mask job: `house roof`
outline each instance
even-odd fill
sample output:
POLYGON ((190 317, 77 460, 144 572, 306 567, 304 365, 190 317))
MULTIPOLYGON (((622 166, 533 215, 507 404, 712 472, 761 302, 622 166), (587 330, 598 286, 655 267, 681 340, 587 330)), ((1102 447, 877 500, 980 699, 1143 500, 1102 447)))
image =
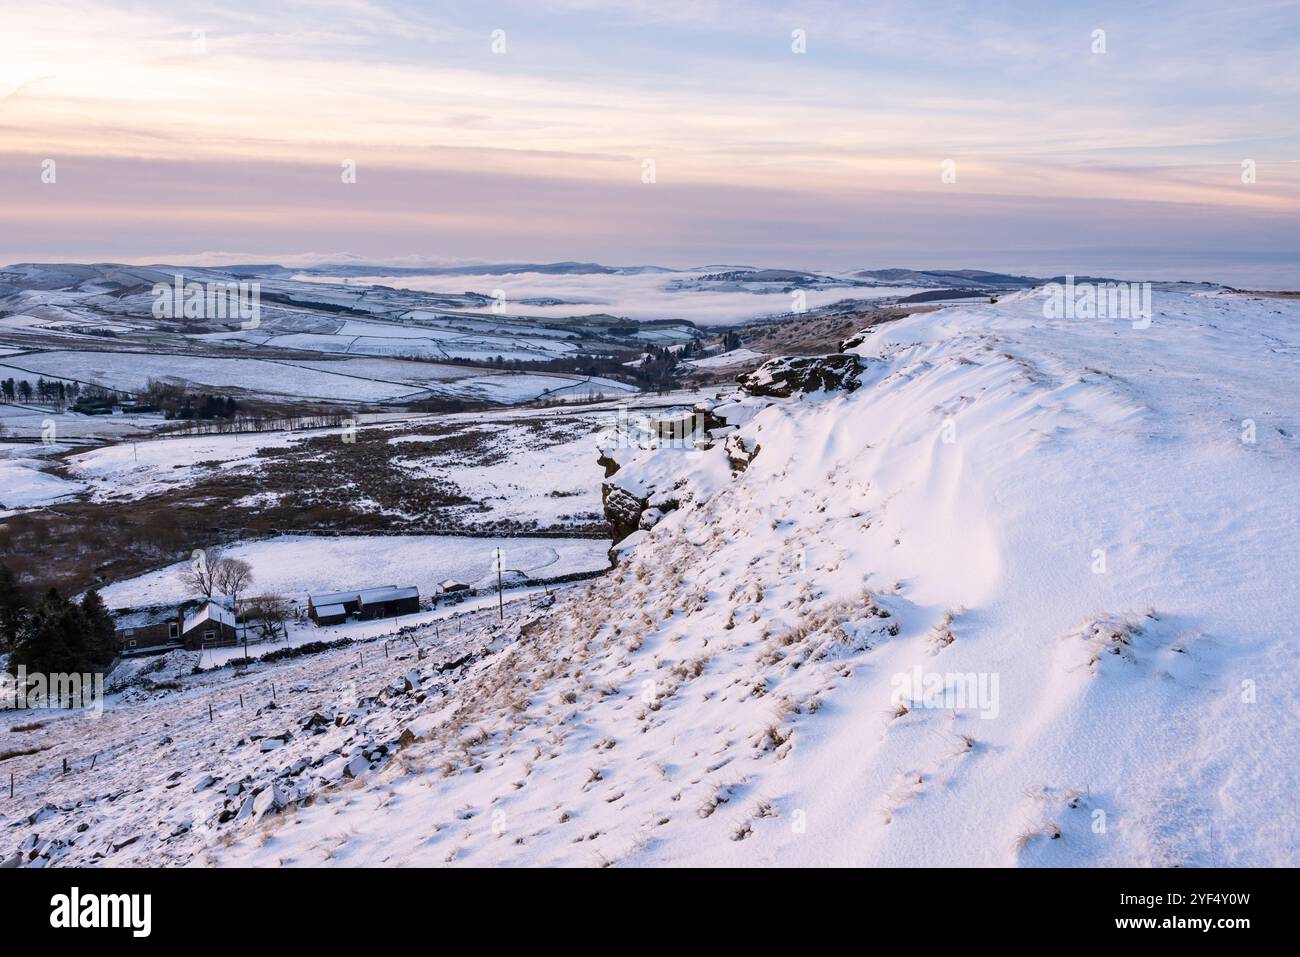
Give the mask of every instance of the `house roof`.
POLYGON ((343 604, 315 605, 313 602, 313 606, 318 617, 329 617, 345 615, 346 610, 343 604))
POLYGON ((360 593, 361 604, 374 604, 410 598, 418 598, 419 594, 418 588, 414 586, 403 587, 390 586, 386 587, 366 589, 360 593))
POLYGON ((309 594, 309 600, 313 607, 318 609, 323 605, 340 604, 346 602, 358 600, 359 592, 355 590, 326 593, 309 594))
POLYGON ((309 595, 309 601, 320 615, 324 606, 340 605, 349 602, 356 602, 362 605, 379 603, 406 598, 418 598, 419 592, 416 586, 402 587, 394 585, 388 585, 356 590, 309 595))
POLYGON ((193 629, 209 621, 235 626, 236 622, 234 613, 212 601, 209 601, 199 609, 186 616, 184 623, 183 631, 188 634, 193 629))
POLYGON ((177 612, 174 607, 169 609, 148 608, 134 609, 118 609, 114 615, 115 626, 117 630, 134 629, 142 628, 158 624, 177 622, 177 612))

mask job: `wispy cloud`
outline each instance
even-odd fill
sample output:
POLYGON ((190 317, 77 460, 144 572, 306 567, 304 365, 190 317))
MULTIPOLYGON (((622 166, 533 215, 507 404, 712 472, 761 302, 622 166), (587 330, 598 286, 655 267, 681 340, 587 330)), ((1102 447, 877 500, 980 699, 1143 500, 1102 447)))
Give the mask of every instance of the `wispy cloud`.
MULTIPOLYGON (((94 221, 89 210, 114 208, 127 183, 98 181, 106 170, 210 168, 228 171, 179 205, 192 222, 217 221, 236 208, 288 242, 295 229, 274 217, 350 220, 388 217, 400 233, 403 209, 361 208, 341 191, 254 207, 246 201, 254 180, 277 181, 276 164, 334 179, 345 158, 359 163, 358 189, 384 177, 436 195, 444 183, 494 179, 513 193, 486 198, 494 206, 527 205, 544 225, 512 226, 512 236, 574 222, 568 211, 637 190, 658 190, 646 205, 700 230, 698 208, 664 211, 658 206, 709 189, 794 198, 830 220, 797 219, 800 229, 835 232, 834 212, 877 197, 913 223, 946 206, 956 218, 979 206, 993 232, 1005 236, 1024 207, 1118 203, 1164 203, 1186 217, 1170 238, 1183 242, 1206 208, 1230 219, 1258 215, 1266 228, 1277 214, 1300 212, 1300 75, 1292 68, 1300 18, 1295 4, 1103 3, 1084 11, 992 3, 765 3, 635 2, 616 6, 573 0, 446 7, 364 0, 214 7, 187 2, 153 10, 107 0, 84 0, 9 10, 0 43, 0 132, 6 157, 20 170, 45 158, 82 163, 105 195, 85 206, 84 229, 112 234, 116 225, 94 221), (1240 180, 1244 160, 1256 162, 1256 183, 1240 180), (645 160, 655 161, 655 185, 641 183, 645 160), (794 30, 804 31, 807 53, 792 52, 794 30), (493 53, 494 30, 504 30, 505 53, 493 53), (1105 53, 1095 53, 1094 30, 1105 30, 1105 53), (950 160, 956 181, 941 181, 941 165, 950 160)), ((47 203, 50 222, 71 214, 64 185, 40 191, 37 164, 5 187, 13 210, 47 203)))

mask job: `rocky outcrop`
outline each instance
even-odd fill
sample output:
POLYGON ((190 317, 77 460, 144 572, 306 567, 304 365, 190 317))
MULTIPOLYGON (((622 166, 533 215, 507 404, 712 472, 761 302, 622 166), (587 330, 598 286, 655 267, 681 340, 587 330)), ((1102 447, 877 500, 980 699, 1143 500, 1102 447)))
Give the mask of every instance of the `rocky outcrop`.
POLYGON ((648 500, 637 496, 623 487, 614 483, 605 483, 602 489, 605 515, 610 525, 612 537, 615 544, 621 541, 640 527, 641 516, 648 506, 648 500))
POLYGON ((611 529, 611 535, 615 546, 638 530, 651 528, 667 513, 675 509, 679 504, 671 492, 654 492, 643 497, 636 494, 623 486, 613 483, 606 483, 603 487, 604 510, 611 529))
POLYGON ((671 487, 657 487, 658 480, 646 478, 646 471, 632 466, 630 479, 621 471, 642 456, 706 451, 725 440, 725 451, 734 472, 743 471, 759 450, 753 439, 742 440, 736 433, 764 404, 734 393, 699 401, 687 412, 677 412, 652 420, 644 432, 650 443, 641 447, 607 444, 600 448, 598 463, 605 468, 605 481, 602 486, 602 504, 613 542, 610 552, 611 560, 617 564, 620 543, 654 527, 667 513, 677 508, 682 480, 671 487))
POLYGON ((853 391, 860 385, 859 376, 865 369, 865 361, 856 355, 843 353, 816 357, 782 357, 769 360, 753 372, 740 374, 737 379, 742 389, 754 396, 787 397, 798 394, 819 391, 853 391))

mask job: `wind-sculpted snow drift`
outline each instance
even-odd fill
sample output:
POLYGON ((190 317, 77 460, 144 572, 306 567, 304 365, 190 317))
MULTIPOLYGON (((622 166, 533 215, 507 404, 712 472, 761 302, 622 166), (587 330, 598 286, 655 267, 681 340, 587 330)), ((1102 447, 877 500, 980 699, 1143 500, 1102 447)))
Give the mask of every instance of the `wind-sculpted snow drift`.
POLYGON ((388 761, 354 778, 240 824, 194 859, 217 864, 475 864, 1252 865, 1297 863, 1297 582, 1285 559, 1300 553, 1296 498, 1300 305, 1173 286, 1157 290, 1150 328, 1109 320, 1047 320, 1034 293, 913 316, 872 330, 851 348, 854 390, 807 378, 783 395, 728 394, 699 407, 702 425, 687 442, 632 444, 606 439, 607 491, 633 502, 611 573, 573 590, 494 643, 443 696, 429 695, 388 761))

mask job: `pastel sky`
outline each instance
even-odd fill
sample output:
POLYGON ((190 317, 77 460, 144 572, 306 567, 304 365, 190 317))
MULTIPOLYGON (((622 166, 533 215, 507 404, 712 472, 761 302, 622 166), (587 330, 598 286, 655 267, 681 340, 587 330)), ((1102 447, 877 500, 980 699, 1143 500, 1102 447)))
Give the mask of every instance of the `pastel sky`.
POLYGON ((1187 266, 1218 262, 1286 270, 1300 261, 1300 6, 1295 2, 893 3, 533 0, 517 3, 307 2, 4 2, 0 12, 0 260, 435 262, 588 260, 680 266, 720 263, 836 268, 907 265, 1085 271, 1111 261, 1187 266), (343 183, 342 163, 356 162, 356 183, 343 183), (55 182, 42 182, 43 161, 54 160, 55 182), (1254 162, 1255 183, 1241 181, 1245 160, 1254 162), (654 161, 654 183, 642 182, 646 159, 654 161), (806 37, 806 53, 792 50, 796 30, 806 37), (504 31, 504 52, 494 52, 494 31, 504 31), (940 176, 951 159, 955 183, 940 176))

